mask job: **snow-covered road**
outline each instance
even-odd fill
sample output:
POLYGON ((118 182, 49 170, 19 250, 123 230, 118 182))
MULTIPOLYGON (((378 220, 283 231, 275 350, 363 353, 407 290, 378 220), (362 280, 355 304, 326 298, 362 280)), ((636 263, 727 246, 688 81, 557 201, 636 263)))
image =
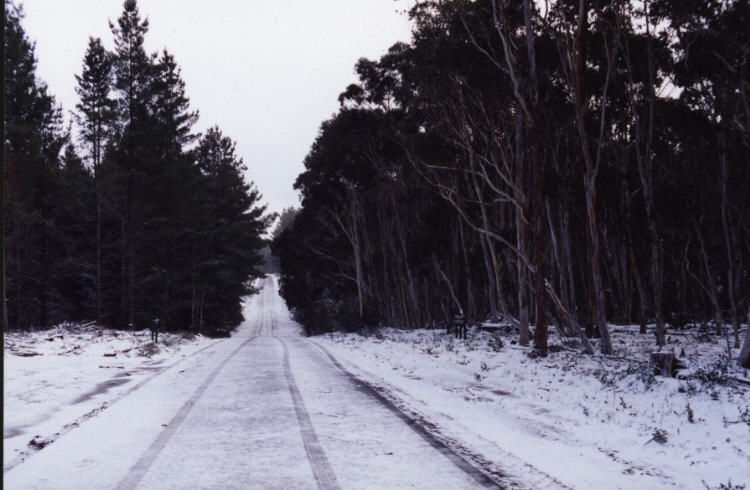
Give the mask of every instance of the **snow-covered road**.
POLYGON ((341 367, 335 358, 317 344, 305 338, 280 299, 275 278, 269 277, 262 282, 263 290, 246 303, 245 322, 231 338, 208 345, 168 367, 111 403, 107 408, 86 419, 37 452, 12 465, 5 465, 4 488, 375 488, 415 487, 424 488, 461 488, 496 486, 487 476, 449 450, 382 397, 341 367))

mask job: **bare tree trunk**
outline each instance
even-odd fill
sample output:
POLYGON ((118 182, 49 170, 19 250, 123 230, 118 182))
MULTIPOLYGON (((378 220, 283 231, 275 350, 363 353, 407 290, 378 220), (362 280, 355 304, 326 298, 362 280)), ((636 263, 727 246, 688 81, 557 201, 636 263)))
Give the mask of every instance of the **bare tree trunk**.
POLYGON ((357 286, 358 297, 359 315, 361 321, 364 315, 363 312, 363 286, 362 288, 363 277, 361 251, 358 229, 357 220, 354 214, 355 211, 354 206, 355 206, 353 199, 351 204, 352 210, 352 236, 355 262, 357 286))
POLYGON ((727 289, 730 305, 730 312, 734 328, 734 348, 740 348, 740 318, 736 300, 735 283, 735 264, 734 251, 731 226, 729 214, 729 205, 728 184, 729 174, 725 144, 725 137, 723 133, 720 138, 721 198, 721 216, 724 239, 727 250, 727 289))
POLYGON ((102 324, 102 282, 101 259, 101 194, 100 159, 100 143, 96 141, 95 146, 94 167, 96 219, 96 241, 95 245, 96 251, 96 262, 95 266, 96 282, 96 319, 98 324, 102 324))
MULTIPOLYGON (((436 271, 445 282, 449 290, 451 296, 459 312, 463 315, 464 313, 463 309, 455 293, 451 282, 447 276, 444 272, 440 267, 438 261, 433 254, 432 259, 433 265, 436 271)), ((446 314, 447 317, 447 311, 446 314)))
POLYGON ((498 322, 497 301, 495 295, 495 279, 487 248, 487 243, 488 239, 486 235, 480 235, 479 238, 483 256, 488 282, 488 289, 487 287, 488 294, 491 317, 491 321, 498 322))
MULTIPOLYGON (((520 115, 515 122, 516 166, 515 164, 516 198, 518 205, 516 212, 516 237, 517 247, 520 253, 527 255, 528 250, 527 239, 528 235, 526 221, 523 214, 527 208, 525 197, 520 190, 524 188, 524 175, 522 135, 522 121, 520 115)), ((518 290, 517 294, 519 321, 519 330, 520 334, 519 341, 520 345, 525 346, 529 344, 530 337, 529 326, 528 295, 528 271, 526 266, 520 259, 516 262, 518 281, 518 290)))
POLYGON ((134 329, 136 328, 135 321, 134 287, 134 254, 132 212, 132 197, 129 207, 127 253, 127 298, 128 320, 129 327, 134 329))
POLYGON ((639 300, 639 314, 640 334, 647 334, 646 315, 646 295, 645 290, 642 284, 640 275, 635 258, 632 243, 628 245, 629 258, 633 272, 632 276, 633 276, 639 300))
POLYGON ((738 356, 738 364, 742 367, 746 369, 750 369, 750 310, 748 313, 748 328, 746 332, 743 344, 740 352, 738 356))
MULTIPOLYGON (((544 211, 542 195, 543 171, 540 155, 532 156, 535 168, 534 175, 533 221, 534 225, 533 253, 535 292, 535 304, 536 308, 535 315, 534 346, 540 356, 546 357, 548 353, 548 325, 547 321, 545 285, 546 281, 545 272, 545 246, 546 242, 544 234, 544 211)), ((531 152, 536 154, 538 147, 531 152)))
MULTIPOLYGON (((530 340, 529 323, 528 296, 528 272, 521 260, 517 261, 518 287, 519 328, 520 332, 519 344, 524 346, 528 345, 530 340)), ((527 250, 525 225, 518 219, 517 232, 518 249, 525 251, 527 250)))
POLYGON ((585 102, 586 96, 583 91, 583 37, 587 30, 587 18, 588 14, 584 0, 579 0, 579 6, 577 26, 571 58, 571 68, 574 90, 575 115, 585 168, 584 179, 587 225, 588 247, 588 264, 590 271, 593 305, 593 316, 601 336, 601 351, 605 354, 612 354, 612 346, 608 328, 606 323, 600 260, 600 243, 599 230, 596 213, 596 179, 600 164, 600 159, 607 104, 607 93, 612 66, 611 53, 607 52, 608 60, 607 72, 603 90, 599 138, 597 145, 597 153, 596 160, 592 157, 585 122, 586 106, 585 102))
MULTIPOLYGON (((467 315, 466 321, 470 323, 475 320, 481 321, 485 318, 475 318, 476 312, 471 276, 472 278, 469 260, 466 248, 464 235, 463 222, 460 217, 456 220, 458 221, 459 234, 466 277, 466 293, 467 315)), ((480 235, 480 241, 482 238, 480 235)))
MULTIPOLYGON (((695 227, 698 239, 701 249, 702 260, 706 277, 706 283, 705 285, 698 281, 699 284, 708 295, 714 309, 715 323, 717 334, 725 336, 726 340, 727 354, 731 359, 731 343, 725 328, 719 301, 716 292, 717 290, 713 275, 709 265, 708 256, 704 240, 699 226, 696 223, 695 227)), ((697 281, 697 276, 694 276, 697 281)))
POLYGON ((191 332, 196 333, 196 307, 197 294, 196 287, 197 277, 196 256, 195 241, 192 248, 191 287, 191 303, 190 328, 191 332))
POLYGON ((202 332, 204 331, 203 319, 204 307, 205 295, 205 291, 202 291, 199 306, 199 331, 202 332))
POLYGON ((363 283, 363 273, 361 247, 361 240, 359 230, 359 212, 357 202, 357 197, 353 189, 349 187, 349 209, 347 222, 346 225, 337 212, 329 210, 330 215, 338 225, 340 229, 345 235, 350 243, 353 252, 357 289, 358 307, 360 320, 364 318, 363 303, 363 292, 364 288, 363 283))
POLYGON ((531 0, 524 0, 523 7, 525 30, 526 49, 528 58, 528 75, 531 111, 527 120, 527 130, 532 137, 531 156, 532 178, 532 214, 533 254, 535 293, 534 299, 536 308, 535 317, 535 331, 534 345, 540 356, 546 356, 548 348, 548 331, 545 286, 546 281, 545 272, 545 254, 546 244, 543 190, 544 173, 541 108, 539 98, 534 37, 531 22, 531 0))
POLYGON ((7 285, 6 260, 6 249, 10 241, 6 233, 6 222, 7 216, 5 203, 8 198, 8 194, 7 190, 8 182, 5 159, 4 158, 2 168, 3 181, 0 188, 2 195, 0 202, 0 229, 2 233, 2 241, 0 241, 0 251, 1 257, 0 264, 2 283, 2 295, 0 307, 2 310, 2 329, 5 333, 10 327, 9 322, 6 283, 7 285))
MULTIPOLYGON (((568 302, 568 287, 565 278, 565 259, 560 250, 560 245, 552 218, 553 212, 548 200, 545 204, 547 215, 547 221, 549 225, 549 230, 552 246, 552 256, 555 262, 555 271, 558 277, 558 282, 560 285, 560 293, 563 297, 562 302, 563 305, 568 302)), ((568 338, 576 333, 571 330, 567 322, 562 322, 558 327, 568 338)))
MULTIPOLYGON (((654 77, 653 56, 651 46, 651 31, 650 18, 648 12, 648 0, 643 3, 646 14, 645 23, 647 39, 646 45, 647 51, 649 84, 648 91, 648 113, 645 127, 637 109, 637 104, 633 95, 630 102, 634 106, 636 146, 636 157, 644 198, 651 245, 651 261, 650 268, 654 300, 654 309, 656 320, 656 335, 657 345, 661 346, 665 345, 666 339, 663 312, 663 266, 661 242, 656 221, 656 215, 654 199, 654 167, 652 149, 654 126, 655 82, 654 77), (644 131, 646 142, 642 141, 644 131)), ((630 56, 628 43, 625 43, 629 82, 634 87, 633 70, 629 61, 630 56)))
POLYGON ((121 215, 120 220, 121 244, 120 257, 121 261, 120 266, 121 279, 120 304, 121 309, 120 314, 120 324, 123 329, 128 328, 127 321, 128 315, 127 292, 127 242, 125 218, 121 215))
MULTIPOLYGON (((408 254, 405 233, 396 204, 395 198, 392 193, 390 195, 397 228, 404 270, 406 275, 409 297, 411 305, 413 311, 414 323, 415 328, 420 328, 422 321, 422 316, 417 298, 415 285, 408 260, 408 254)), ((461 236, 463 242, 463 228, 461 228, 461 236)))
POLYGON ((665 327, 663 315, 663 285, 662 262, 662 253, 660 240, 655 219, 655 208, 651 185, 651 174, 652 166, 650 163, 647 168, 642 168, 642 183, 646 202, 648 226, 649 227, 651 243, 651 262, 650 267, 654 299, 654 307, 657 325, 656 330, 657 345, 662 346, 666 343, 665 327))
POLYGON ((564 209, 561 213, 562 227, 563 231, 562 233, 563 255, 565 259, 568 288, 568 292, 567 301, 565 306, 574 316, 577 308, 575 285, 575 276, 573 268, 573 259, 571 251, 570 238, 570 218, 568 209, 564 209))
POLYGON ((584 348, 584 351, 588 354, 594 354, 594 350, 590 341, 576 319, 563 305, 559 297, 555 292, 549 282, 546 286, 547 292, 560 313, 562 314, 563 318, 580 339, 584 348))
MULTIPOLYGON (((2 316, 3 326, 3 333, 9 329, 8 314, 7 301, 6 286, 7 282, 6 267, 6 248, 5 239, 4 239, 1 247, 2 259, 0 263, 0 268, 2 268, 2 303, 1 307, 3 312, 2 316)), ((0 226, 4 231, 5 227, 5 213, 3 212, 0 218, 0 226)))

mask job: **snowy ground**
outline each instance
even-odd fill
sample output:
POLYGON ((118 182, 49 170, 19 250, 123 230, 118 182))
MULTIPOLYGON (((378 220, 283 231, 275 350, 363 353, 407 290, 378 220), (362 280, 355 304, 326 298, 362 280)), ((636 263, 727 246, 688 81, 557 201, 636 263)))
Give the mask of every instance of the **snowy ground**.
POLYGON ((132 354, 143 338, 85 331, 8 336, 6 340, 6 406, 4 488, 462 488, 496 487, 506 476, 497 472, 492 478, 462 458, 342 367, 337 358, 305 337, 278 296, 277 281, 272 277, 262 281, 262 291, 245 303, 245 321, 231 338, 169 347, 149 360, 132 354))
POLYGON ((202 336, 187 338, 180 335, 161 333, 157 349, 150 343, 150 330, 127 332, 103 329, 94 325, 84 326, 65 324, 49 330, 19 333, 10 332, 4 335, 4 429, 3 459, 4 471, 14 467, 35 451, 68 432, 106 408, 111 404, 139 387, 173 363, 215 342, 202 336))
POLYGON ((750 401, 748 386, 734 381, 728 377, 747 378, 747 373, 729 364, 729 371, 720 370, 723 341, 700 342, 693 334, 671 334, 667 345, 690 364, 683 373, 688 379, 654 378, 646 360, 653 349, 653 334, 639 335, 636 326, 613 327, 613 338, 618 357, 586 356, 561 345, 547 358, 530 358, 530 350, 510 343, 514 337, 470 329, 468 341, 456 340, 442 331, 381 329, 367 334, 331 334, 313 339, 343 361, 345 367, 367 381, 414 418, 429 421, 435 432, 452 446, 520 478, 521 486, 589 488, 700 488, 750 484, 750 401))
POLYGON ((441 331, 383 329, 366 334, 335 334, 305 339, 278 295, 278 281, 273 276, 261 282, 262 292, 245 302, 245 322, 231 338, 221 340, 161 334, 158 352, 149 352, 149 331, 119 332, 69 325, 34 333, 4 335, 4 488, 315 488, 467 488, 493 486, 528 488, 715 488, 750 484, 750 399, 747 386, 731 378, 747 379, 747 373, 727 363, 728 372, 721 369, 722 342, 680 332, 669 335, 669 347, 690 363, 683 380, 653 377, 646 361, 653 348, 653 335, 640 336, 636 327, 612 327, 618 357, 584 356, 556 338, 549 358, 533 358, 506 333, 491 334, 470 328, 468 341, 457 340, 441 331))

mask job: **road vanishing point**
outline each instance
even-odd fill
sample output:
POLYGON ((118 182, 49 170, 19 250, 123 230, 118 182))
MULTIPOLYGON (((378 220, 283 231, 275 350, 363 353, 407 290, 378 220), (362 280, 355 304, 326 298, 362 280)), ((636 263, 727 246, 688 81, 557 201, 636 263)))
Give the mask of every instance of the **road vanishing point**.
POLYGON ((72 428, 52 443, 4 471, 4 488, 328 488, 475 488, 504 486, 431 436, 428 431, 341 364, 335 357, 311 339, 303 336, 301 327, 293 320, 278 293, 277 277, 271 275, 260 281, 261 291, 245 302, 245 321, 231 338, 217 340, 199 351, 168 364, 152 366, 155 374, 104 409, 72 428))

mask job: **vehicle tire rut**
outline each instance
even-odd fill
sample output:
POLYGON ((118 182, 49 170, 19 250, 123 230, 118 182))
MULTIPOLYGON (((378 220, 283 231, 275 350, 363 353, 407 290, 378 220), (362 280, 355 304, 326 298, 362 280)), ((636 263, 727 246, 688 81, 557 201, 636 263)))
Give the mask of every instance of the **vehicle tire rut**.
POLYGON ((169 422, 166 427, 152 443, 137 462, 134 464, 126 475, 117 486, 118 489, 130 489, 135 488, 150 468, 159 454, 179 428, 189 414, 196 403, 224 367, 240 350, 253 340, 258 336, 252 336, 246 340, 235 349, 207 376, 203 382, 193 393, 190 397, 169 422))
POLYGON ((339 371, 355 385, 357 389, 378 401, 408 426, 431 446, 446 457, 456 466, 472 478, 480 485, 485 488, 498 488, 519 487, 517 483, 511 480, 508 475, 493 469, 487 468, 490 463, 478 461, 480 459, 478 455, 463 456, 435 433, 435 426, 428 421, 408 414, 387 397, 374 385, 358 377, 344 367, 327 349, 315 342, 305 341, 309 345, 315 345, 339 371), (471 463, 468 459, 476 461, 476 465, 471 463), (482 466, 488 469, 481 469, 477 466, 482 466))
POLYGON ((288 348, 284 341, 276 337, 282 345, 284 350, 283 358, 284 372, 291 395, 303 442, 318 488, 323 489, 341 489, 337 478, 319 441, 290 368, 288 348))

